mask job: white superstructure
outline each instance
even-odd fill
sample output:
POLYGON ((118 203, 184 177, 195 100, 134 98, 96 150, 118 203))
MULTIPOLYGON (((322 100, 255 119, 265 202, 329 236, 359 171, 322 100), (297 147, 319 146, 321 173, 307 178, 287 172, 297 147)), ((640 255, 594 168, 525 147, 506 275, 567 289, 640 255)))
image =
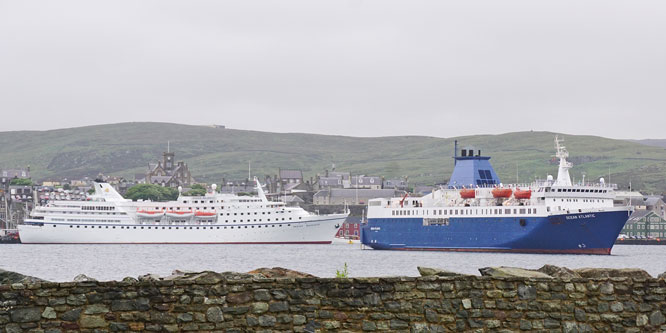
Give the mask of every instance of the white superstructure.
POLYGON ((95 183, 95 194, 90 196, 89 201, 53 201, 44 206, 36 207, 31 217, 18 227, 22 243, 233 243, 237 244, 254 243, 330 243, 348 214, 319 215, 310 213, 299 207, 286 207, 284 203, 268 201, 256 179, 259 197, 215 193, 215 185, 212 192, 198 197, 181 196, 175 201, 166 202, 136 201, 125 199, 107 183, 95 183))

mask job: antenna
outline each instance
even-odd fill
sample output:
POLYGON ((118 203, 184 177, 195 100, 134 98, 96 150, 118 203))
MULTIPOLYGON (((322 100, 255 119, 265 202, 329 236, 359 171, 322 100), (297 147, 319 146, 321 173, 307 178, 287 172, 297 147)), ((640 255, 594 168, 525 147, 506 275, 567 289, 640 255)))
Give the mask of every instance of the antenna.
POLYGON ((170 153, 170 141, 167 141, 167 153, 170 153))
POLYGON ((249 160, 248 163, 248 181, 251 181, 252 180, 251 175, 251 160, 249 160))
POLYGON ((454 166, 456 166, 457 161, 456 157, 457 159, 457 140, 454 140, 454 166))

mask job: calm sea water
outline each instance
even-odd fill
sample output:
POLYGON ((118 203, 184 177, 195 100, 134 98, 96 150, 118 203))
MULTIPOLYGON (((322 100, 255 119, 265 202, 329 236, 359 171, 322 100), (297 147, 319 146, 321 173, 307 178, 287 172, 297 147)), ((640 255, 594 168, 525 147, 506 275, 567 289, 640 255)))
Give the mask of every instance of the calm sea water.
POLYGON ((148 273, 169 276, 174 269, 197 271, 205 270, 246 272, 259 267, 283 267, 313 274, 322 277, 334 277, 336 271, 347 263, 350 277, 377 276, 418 276, 417 266, 437 267, 463 273, 479 275, 478 268, 499 265, 529 268, 537 268, 547 264, 576 268, 581 267, 642 268, 654 276, 666 271, 666 246, 619 245, 614 247, 612 256, 578 255, 542 255, 487 253, 421 252, 361 250, 359 244, 334 243, 330 245, 40 245, 0 244, 0 268, 53 281, 70 281, 77 275, 82 273, 100 280, 118 280, 128 276, 136 277, 148 273))

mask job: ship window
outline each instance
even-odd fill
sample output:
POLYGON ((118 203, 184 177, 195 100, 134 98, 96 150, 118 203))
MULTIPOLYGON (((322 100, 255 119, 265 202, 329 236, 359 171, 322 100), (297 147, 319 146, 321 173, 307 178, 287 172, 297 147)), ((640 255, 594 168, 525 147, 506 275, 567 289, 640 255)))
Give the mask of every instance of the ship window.
POLYGON ((511 209, 505 209, 505 212, 503 213, 507 214, 511 214, 511 209))

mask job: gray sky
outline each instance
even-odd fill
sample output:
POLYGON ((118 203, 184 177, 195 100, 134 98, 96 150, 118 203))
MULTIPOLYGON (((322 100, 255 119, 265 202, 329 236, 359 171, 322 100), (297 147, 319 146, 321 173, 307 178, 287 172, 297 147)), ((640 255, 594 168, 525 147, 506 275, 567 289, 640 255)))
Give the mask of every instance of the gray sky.
POLYGON ((48 129, 130 121, 160 121, 191 124, 223 124, 233 128, 281 132, 302 132, 364 136, 417 134, 443 137, 528 130, 544 130, 622 138, 666 138, 666 1, 562 1, 406 1, 314 1, 190 1, 147 0, 115 1, 0 1, 0 130, 48 129))

